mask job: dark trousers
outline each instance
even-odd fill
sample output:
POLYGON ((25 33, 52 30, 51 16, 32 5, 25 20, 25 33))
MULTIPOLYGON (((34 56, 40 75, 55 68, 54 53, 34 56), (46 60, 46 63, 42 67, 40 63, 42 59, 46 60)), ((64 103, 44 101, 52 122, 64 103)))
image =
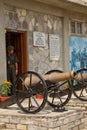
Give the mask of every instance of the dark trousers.
POLYGON ((13 93, 13 91, 14 87, 13 87, 15 83, 16 79, 16 70, 15 65, 9 65, 7 68, 7 80, 11 82, 12 84, 11 93, 13 93))

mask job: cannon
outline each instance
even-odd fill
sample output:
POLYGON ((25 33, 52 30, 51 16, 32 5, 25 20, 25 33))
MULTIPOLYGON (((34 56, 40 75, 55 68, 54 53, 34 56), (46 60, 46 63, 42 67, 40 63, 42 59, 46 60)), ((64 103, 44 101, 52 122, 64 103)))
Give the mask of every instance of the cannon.
MULTIPOLYGON (((25 72, 18 76, 18 77, 15 84, 15 97, 17 105, 18 105, 23 112, 28 113, 32 113, 34 114, 41 111, 45 106, 47 102, 51 107, 56 108, 60 108, 66 105, 69 101, 72 95, 73 90, 75 95, 75 96, 80 97, 76 95, 77 90, 76 89, 75 90, 76 86, 80 85, 80 83, 84 84, 83 80, 84 78, 86 82, 86 77, 85 73, 81 73, 84 72, 80 70, 79 72, 77 71, 73 71, 65 72, 58 70, 52 70, 42 75, 39 74, 35 72, 31 71, 29 71, 25 72)), ((81 100, 83 99, 81 96, 81 100)), ((87 98, 85 99, 86 101, 87 99, 87 98)), ((81 90, 80 88, 79 90, 81 90)), ((83 86, 82 87, 83 89, 83 86)))
POLYGON ((68 101, 71 95, 70 84, 69 79, 71 79, 75 77, 76 73, 74 71, 66 72, 58 71, 54 71, 51 73, 47 73, 43 75, 42 76, 35 72, 31 71, 27 71, 18 76, 15 86, 15 95, 16 101, 18 105, 24 112, 29 113, 36 113, 42 110, 47 102, 53 107, 64 106, 68 101), (54 92, 58 92, 58 97, 54 102, 55 97, 55 93, 54 96, 51 96, 51 95, 54 90, 54 92), (39 94, 40 98, 41 97, 40 99, 37 98, 39 94), (67 91, 66 92, 63 90, 67 89, 67 91), (61 97, 62 95, 63 99, 59 97, 61 97))

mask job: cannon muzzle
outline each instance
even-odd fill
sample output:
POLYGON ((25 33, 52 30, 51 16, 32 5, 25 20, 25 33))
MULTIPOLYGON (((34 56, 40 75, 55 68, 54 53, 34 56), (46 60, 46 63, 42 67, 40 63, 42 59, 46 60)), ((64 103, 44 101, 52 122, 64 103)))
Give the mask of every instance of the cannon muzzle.
POLYGON ((87 81, 87 73, 82 73, 84 74, 78 73, 80 74, 76 74, 74 77, 75 80, 82 81, 87 81))

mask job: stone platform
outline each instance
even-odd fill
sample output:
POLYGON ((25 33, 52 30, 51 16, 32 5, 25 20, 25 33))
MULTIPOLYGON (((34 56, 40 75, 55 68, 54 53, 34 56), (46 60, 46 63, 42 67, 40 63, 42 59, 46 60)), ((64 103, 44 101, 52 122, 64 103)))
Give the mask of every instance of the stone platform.
MULTIPOLYGON (((11 106, 6 109, 0 109, 0 123, 4 123, 6 125, 6 129, 9 129, 14 130, 12 129, 19 130, 83 130, 84 126, 84 116, 83 109, 81 109, 73 107, 72 108, 68 106, 69 107, 66 107, 67 110, 63 112, 53 112, 52 108, 50 108, 50 107, 46 105, 46 107, 40 112, 36 114, 26 114, 21 111, 16 104, 15 104, 11 106)), ((4 129, 0 129, 1 130, 6 130, 4 129)))

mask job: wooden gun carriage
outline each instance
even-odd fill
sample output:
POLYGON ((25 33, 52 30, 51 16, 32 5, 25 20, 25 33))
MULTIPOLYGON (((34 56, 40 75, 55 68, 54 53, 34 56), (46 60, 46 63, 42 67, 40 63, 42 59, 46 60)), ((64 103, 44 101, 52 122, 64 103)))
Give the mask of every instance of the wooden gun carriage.
POLYGON ((69 101, 71 97, 72 93, 73 92, 75 96, 84 101, 87 101, 86 92, 86 86, 87 74, 87 69, 81 69, 81 70, 74 72, 76 71, 65 72, 58 70, 53 70, 49 71, 45 74, 44 75, 40 75, 37 73, 32 71, 28 71, 18 76, 15 86, 15 95, 16 101, 18 105, 22 110, 23 112, 28 113, 36 113, 40 111, 45 107, 46 103, 47 103, 54 108, 58 107, 57 108, 65 106, 69 101), (85 91, 85 98, 83 97, 82 96, 84 89, 85 91))

